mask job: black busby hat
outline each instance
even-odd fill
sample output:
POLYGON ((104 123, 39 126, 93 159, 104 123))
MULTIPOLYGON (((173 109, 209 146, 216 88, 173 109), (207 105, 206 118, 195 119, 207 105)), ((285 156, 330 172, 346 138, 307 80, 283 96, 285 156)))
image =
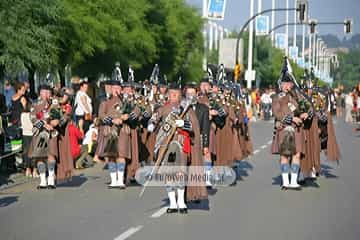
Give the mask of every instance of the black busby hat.
POLYGON ((160 75, 159 78, 158 86, 161 87, 167 88, 168 86, 167 79, 166 75, 160 75))
POLYGON ((189 82, 185 84, 185 88, 196 88, 197 87, 197 83, 195 82, 189 82))
POLYGON ((47 90, 51 91, 52 89, 49 85, 45 84, 43 84, 39 86, 39 91, 43 90, 47 90))
POLYGON ((178 82, 174 81, 172 83, 171 81, 168 85, 169 90, 181 90, 181 86, 178 82))

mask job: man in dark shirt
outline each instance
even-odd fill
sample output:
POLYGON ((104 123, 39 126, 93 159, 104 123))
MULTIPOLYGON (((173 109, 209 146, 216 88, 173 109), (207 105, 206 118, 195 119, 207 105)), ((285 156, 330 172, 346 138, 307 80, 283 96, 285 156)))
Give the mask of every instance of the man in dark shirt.
MULTIPOLYGON (((203 155, 204 162, 205 168, 205 172, 207 176, 207 180, 206 182, 207 186, 211 186, 210 179, 210 174, 212 165, 211 158, 209 150, 209 145, 210 125, 209 112, 209 108, 207 105, 200 103, 196 101, 194 105, 192 107, 196 114, 197 118, 199 122, 201 139, 203 155)), ((197 98, 196 85, 196 83, 190 83, 186 85, 186 98, 188 99, 197 98)))

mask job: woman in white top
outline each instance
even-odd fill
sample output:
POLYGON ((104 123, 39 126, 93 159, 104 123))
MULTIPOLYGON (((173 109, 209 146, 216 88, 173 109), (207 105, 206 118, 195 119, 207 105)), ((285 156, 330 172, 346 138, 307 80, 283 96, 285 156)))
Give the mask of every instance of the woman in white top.
POLYGON ((347 93, 349 94, 346 94, 345 99, 345 122, 352 122, 353 120, 352 116, 351 111, 353 107, 353 99, 351 93, 347 93))
POLYGON ((85 133, 88 129, 91 121, 92 111, 93 111, 91 98, 87 95, 88 86, 88 82, 86 81, 81 81, 80 84, 80 88, 76 95, 75 100, 75 112, 76 122, 80 129, 84 131, 85 133))
POLYGON ((23 159, 26 170, 25 176, 30 177, 36 177, 38 176, 36 168, 34 168, 34 165, 32 161, 28 156, 28 152, 31 142, 33 134, 32 130, 33 126, 30 115, 30 105, 31 104, 27 103, 23 112, 21 113, 20 120, 22 131, 22 143, 23 159))

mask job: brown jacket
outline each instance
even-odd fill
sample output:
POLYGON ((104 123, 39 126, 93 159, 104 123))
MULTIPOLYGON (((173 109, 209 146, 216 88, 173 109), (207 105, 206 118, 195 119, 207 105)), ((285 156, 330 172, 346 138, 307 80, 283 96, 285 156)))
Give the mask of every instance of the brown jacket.
MULTIPOLYGON (((274 128, 275 133, 273 137, 272 148, 272 154, 280 154, 280 146, 283 142, 284 134, 284 130, 287 125, 283 121, 286 116, 294 117, 294 112, 298 105, 295 99, 289 94, 280 93, 273 98, 272 107, 273 113, 275 117, 275 130, 274 128)), ((301 126, 296 126, 293 122, 290 126, 295 127, 295 143, 296 153, 304 153, 305 151, 304 147, 305 141, 303 130, 301 126)))

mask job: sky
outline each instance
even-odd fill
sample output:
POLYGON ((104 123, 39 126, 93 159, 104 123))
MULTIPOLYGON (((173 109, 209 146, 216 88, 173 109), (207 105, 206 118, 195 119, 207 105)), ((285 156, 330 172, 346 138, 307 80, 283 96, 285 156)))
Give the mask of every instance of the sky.
MULTIPOLYGON (((342 22, 347 18, 353 19, 353 33, 360 33, 360 0, 309 0, 309 18, 311 19, 315 18, 320 22, 330 22, 328 21, 342 22)), ((227 0, 227 3, 224 21, 218 21, 219 24, 231 30, 238 29, 243 25, 250 16, 250 0, 227 0)), ((329 34, 337 35, 341 39, 345 37, 342 25, 324 26, 318 26, 318 32, 320 35, 329 34)), ((285 23, 285 12, 277 12, 276 15, 275 25, 285 23)), ((201 14, 202 0, 185 0, 190 4, 198 8, 201 14)), ((271 4, 272 0, 262 0, 262 10, 271 8, 271 4)), ((286 0, 276 0, 276 7, 280 7, 282 8, 286 7, 286 0)), ((289 0, 290 7, 294 7, 295 0, 289 0)), ((289 18, 292 23, 294 20, 294 15, 290 13, 289 18)), ((255 4, 255 12, 257 12, 257 8, 258 0, 254 0, 255 4)), ((285 32, 285 28, 282 28, 276 32, 285 32)), ((292 35, 294 30, 290 27, 289 33, 292 35)), ((269 15, 271 20, 271 12, 269 15)))

